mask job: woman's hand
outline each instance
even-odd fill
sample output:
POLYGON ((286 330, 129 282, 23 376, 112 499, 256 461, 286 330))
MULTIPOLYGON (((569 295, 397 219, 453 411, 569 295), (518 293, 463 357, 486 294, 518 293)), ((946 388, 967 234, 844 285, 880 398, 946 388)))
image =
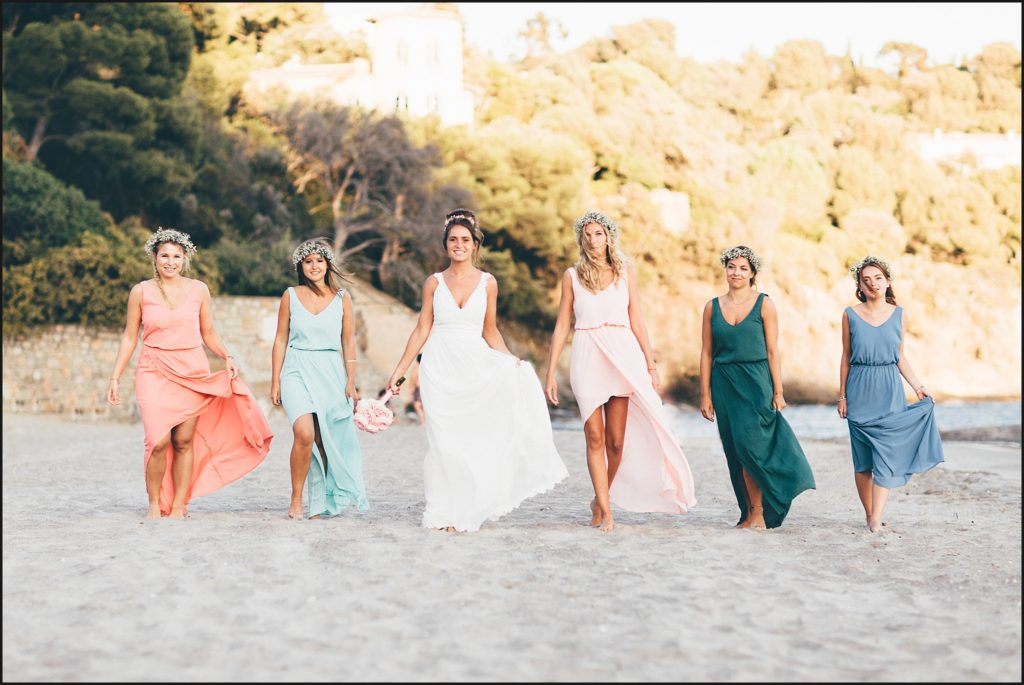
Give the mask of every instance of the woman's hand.
POLYGON ((398 379, 403 378, 397 371, 392 374, 386 385, 387 389, 391 392, 392 396, 397 397, 400 393, 400 387, 398 383, 398 379))
POLYGON ((931 397, 931 395, 923 385, 921 385, 914 389, 918 400, 922 400, 927 397, 931 397))
POLYGON ((117 379, 111 378, 109 383, 107 399, 110 404, 116 406, 121 404, 118 391, 119 389, 119 382, 117 379))
POLYGON ((838 413, 841 418, 845 419, 847 416, 847 402, 846 398, 842 398, 838 400, 837 407, 838 413))
POLYGON ((359 401, 359 394, 356 388, 354 379, 350 378, 347 381, 345 393, 346 397, 355 402, 359 401))
POLYGON ((782 392, 776 392, 773 396, 772 404, 772 408, 778 411, 783 410, 787 405, 782 392))
POLYGON ((557 382, 553 376, 547 379, 545 389, 545 393, 547 398, 552 405, 557 406, 559 403, 557 395, 557 382))
POLYGON ((272 383, 270 393, 270 398, 273 405, 277 406, 281 406, 281 399, 280 384, 278 380, 274 380, 272 383))
POLYGON ((238 374, 238 368, 232 356, 228 356, 225 360, 227 370, 229 374, 229 378, 233 379, 237 378, 238 374))
POLYGON ((660 393, 660 387, 661 383, 657 368, 648 369, 651 379, 653 387, 656 392, 660 393))
POLYGON ((700 403, 700 410, 703 417, 709 421, 714 421, 715 410, 710 396, 702 396, 700 403))

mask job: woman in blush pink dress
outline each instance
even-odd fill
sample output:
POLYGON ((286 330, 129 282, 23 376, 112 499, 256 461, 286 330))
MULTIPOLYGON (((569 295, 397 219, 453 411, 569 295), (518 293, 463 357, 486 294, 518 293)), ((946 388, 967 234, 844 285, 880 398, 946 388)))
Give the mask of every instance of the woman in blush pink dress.
POLYGON ((642 317, 634 268, 627 265, 618 245, 618 227, 610 218, 598 212, 588 212, 574 223, 579 252, 579 262, 563 274, 559 312, 551 343, 545 392, 551 404, 558 405, 555 369, 569 332, 570 312, 575 316, 575 331, 571 355, 570 380, 584 424, 588 467, 596 494, 591 503, 592 524, 609 533, 614 527, 611 502, 629 511, 683 514, 696 503, 692 478, 685 456, 670 431, 658 390, 660 382, 642 317))
POLYGON ((210 292, 203 282, 181 276, 195 250, 188 235, 172 229, 159 229, 145 245, 154 265, 155 278, 134 285, 129 296, 126 323, 108 390, 108 401, 115 406, 121 403, 118 390, 119 379, 133 355, 141 324, 143 345, 136 369, 136 398, 144 428, 146 485, 149 501, 148 518, 184 518, 189 500, 216 490, 248 473, 261 463, 270 448, 272 432, 253 395, 237 375, 237 366, 213 328, 210 292), (212 374, 203 344, 226 362, 227 370, 212 374))

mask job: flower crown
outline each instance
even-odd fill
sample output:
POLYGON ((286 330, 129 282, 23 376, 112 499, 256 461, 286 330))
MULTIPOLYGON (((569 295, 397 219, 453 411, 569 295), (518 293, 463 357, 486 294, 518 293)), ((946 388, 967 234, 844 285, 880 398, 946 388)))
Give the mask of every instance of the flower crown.
POLYGON ((744 247, 736 246, 723 251, 720 256, 720 261, 722 266, 726 266, 729 260, 741 257, 746 258, 754 272, 757 273, 761 270, 762 262, 761 258, 748 247, 744 247))
POLYGON ((315 253, 320 255, 325 258, 328 262, 333 263, 334 259, 333 249, 321 243, 314 240, 308 240, 299 245, 292 254, 292 261, 293 267, 297 265, 310 255, 315 253))
POLYGON ((860 272, 867 266, 872 265, 879 267, 890 281, 892 277, 888 275, 892 273, 889 263, 879 258, 872 256, 866 256, 851 267, 849 269, 855 282, 859 283, 860 272))
POLYGON ((198 251, 192 242, 189 234, 173 229, 167 229, 159 227, 147 241, 145 245, 145 249, 148 256, 152 256, 157 246, 169 242, 177 244, 182 247, 188 257, 198 251))
POLYGON ((470 210, 456 209, 450 215, 446 217, 443 230, 447 230, 450 225, 457 220, 466 220, 470 222, 473 227, 477 226, 476 216, 470 210))
POLYGON ((613 240, 617 241, 619 228, 613 220, 601 212, 593 211, 588 211, 576 220, 574 226, 574 230, 577 240, 587 225, 591 223, 597 223, 604 227, 613 240))

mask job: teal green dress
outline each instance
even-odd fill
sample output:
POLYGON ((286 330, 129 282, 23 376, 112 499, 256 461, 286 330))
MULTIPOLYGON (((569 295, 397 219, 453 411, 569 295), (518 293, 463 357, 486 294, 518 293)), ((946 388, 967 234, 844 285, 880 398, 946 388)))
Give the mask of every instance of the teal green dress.
POLYGON ((782 412, 772 409, 773 385, 769 368, 761 310, 765 294, 761 293, 747 317, 733 327, 723 318, 717 297, 712 302, 713 365, 711 372, 711 393, 719 431, 727 461, 731 481, 740 511, 740 524, 747 519, 749 506, 742 471, 746 470, 762 490, 765 525, 774 529, 782 524, 794 499, 803 491, 816 488, 809 462, 782 412))
POLYGON ((321 453, 315 442, 312 449, 313 456, 307 478, 309 516, 335 516, 352 504, 361 511, 368 509, 363 476, 361 450, 353 420, 353 403, 345 394, 347 375, 341 359, 342 301, 344 290, 340 290, 327 308, 316 315, 311 314, 300 302, 293 288, 289 287, 289 336, 285 359, 281 373, 281 402, 292 424, 303 415, 314 414, 326 455, 321 453))

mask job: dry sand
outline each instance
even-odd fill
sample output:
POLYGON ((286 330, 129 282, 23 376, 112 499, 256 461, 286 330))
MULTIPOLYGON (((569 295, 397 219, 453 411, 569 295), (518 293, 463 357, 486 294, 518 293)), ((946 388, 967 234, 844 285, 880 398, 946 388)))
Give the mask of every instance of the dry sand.
POLYGON ((287 520, 289 429, 282 414, 271 417, 277 437, 266 462, 248 477, 190 505, 191 520, 146 522, 140 424, 73 424, 47 417, 3 416, 3 679, 148 681, 441 680, 775 681, 796 680, 1021 681, 1021 450, 947 442, 948 462, 891 494, 885 533, 868 534, 855 492, 848 448, 843 442, 804 442, 819 488, 798 498, 784 527, 767 533, 733 530, 735 507, 719 442, 681 439, 694 472, 700 506, 684 517, 618 513, 618 531, 606 536, 587 526, 590 491, 581 432, 558 431, 555 438, 571 474, 567 482, 475 533, 455 535, 421 529, 423 430, 406 422, 378 436, 362 436, 371 511, 323 521, 287 520))

